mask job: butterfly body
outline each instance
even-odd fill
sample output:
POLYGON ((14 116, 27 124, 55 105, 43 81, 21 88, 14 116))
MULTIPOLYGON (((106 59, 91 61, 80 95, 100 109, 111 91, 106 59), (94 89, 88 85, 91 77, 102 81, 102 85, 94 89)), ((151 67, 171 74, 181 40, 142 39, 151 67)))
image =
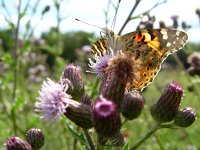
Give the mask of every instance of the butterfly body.
POLYGON ((161 63, 166 59, 168 55, 180 49, 184 46, 188 39, 187 34, 183 32, 178 30, 166 29, 156 29, 146 30, 147 29, 139 31, 131 32, 121 36, 114 34, 112 31, 106 30, 107 35, 105 39, 104 38, 97 41, 92 47, 92 52, 98 54, 102 54, 107 51, 111 48, 115 52, 119 51, 126 52, 131 52, 132 58, 134 61, 135 68, 135 73, 139 78, 132 79, 132 83, 128 84, 127 87, 128 90, 141 90, 154 80, 154 78, 157 74, 161 67, 161 63))

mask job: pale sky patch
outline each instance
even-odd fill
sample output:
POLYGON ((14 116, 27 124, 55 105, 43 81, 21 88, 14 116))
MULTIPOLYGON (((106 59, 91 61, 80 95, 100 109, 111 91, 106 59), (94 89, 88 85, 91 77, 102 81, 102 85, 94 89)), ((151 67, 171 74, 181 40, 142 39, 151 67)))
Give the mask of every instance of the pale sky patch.
MULTIPOLYGON (((107 7, 108 0, 66 0, 61 7, 61 16, 66 18, 61 22, 60 27, 62 32, 83 30, 87 32, 94 32, 99 36, 100 29, 75 21, 75 17, 86 22, 92 24, 102 27, 105 27, 105 16, 103 12, 107 7)), ((172 21, 169 16, 175 15, 179 15, 179 25, 181 25, 181 22, 184 21, 193 27, 187 31, 189 37, 189 41, 200 42, 200 26, 198 18, 195 12, 196 8, 200 8, 200 0, 168 0, 167 2, 157 7, 150 12, 150 15, 155 15, 156 19, 155 28, 159 27, 158 23, 161 19, 166 23, 167 27, 172 25, 172 21)), ((37 23, 40 17, 39 15, 41 11, 46 5, 50 5, 51 7, 50 11, 45 15, 43 20, 39 23, 37 28, 35 32, 35 36, 38 37, 40 36, 42 32, 47 32, 51 27, 56 26, 56 18, 55 9, 53 6, 53 2, 48 0, 41 0, 40 4, 38 9, 40 10, 37 15, 33 17, 32 24, 37 23)), ((130 11, 134 5, 135 1, 131 0, 121 0, 121 2, 118 13, 116 23, 114 30, 117 33, 123 24, 130 11)), ((158 1, 162 3, 162 0, 142 0, 133 15, 134 16, 139 14, 149 9, 155 5, 158 1)), ((136 19, 129 22, 123 32, 124 33, 131 32, 135 30, 140 20, 136 19)), ((111 6, 109 10, 109 16, 110 22, 107 27, 111 28, 112 21, 114 16, 114 8, 111 6)), ((5 21, 2 16, 4 13, 0 9, 0 28, 5 27, 6 25, 5 21)), ((16 21, 16 11, 11 10, 12 20, 16 21)), ((22 28, 26 24, 26 20, 28 20, 29 14, 27 14, 26 18, 22 20, 22 28)), ((13 7, 9 9, 14 9, 13 6, 15 5, 8 4, 9 7, 13 7)), ((118 0, 111 1, 116 4, 118 0)))

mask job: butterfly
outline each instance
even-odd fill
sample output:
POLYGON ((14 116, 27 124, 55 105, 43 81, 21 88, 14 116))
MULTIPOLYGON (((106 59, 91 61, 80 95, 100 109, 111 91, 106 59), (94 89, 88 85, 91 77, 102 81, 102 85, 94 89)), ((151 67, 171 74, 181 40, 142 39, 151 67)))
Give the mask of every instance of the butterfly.
POLYGON ((127 86, 127 90, 135 90, 140 91, 144 89, 148 84, 152 82, 159 71, 161 67, 162 62, 166 59, 168 55, 184 47, 188 39, 188 37, 186 33, 178 30, 162 28, 160 29, 146 29, 128 33, 124 35, 120 36, 111 31, 107 29, 105 30, 106 34, 105 38, 101 38, 92 45, 92 52, 96 54, 102 54, 107 51, 110 46, 114 51, 122 50, 125 51, 131 51, 134 56, 134 62, 136 65, 136 73, 139 78, 133 78, 132 82, 127 86))

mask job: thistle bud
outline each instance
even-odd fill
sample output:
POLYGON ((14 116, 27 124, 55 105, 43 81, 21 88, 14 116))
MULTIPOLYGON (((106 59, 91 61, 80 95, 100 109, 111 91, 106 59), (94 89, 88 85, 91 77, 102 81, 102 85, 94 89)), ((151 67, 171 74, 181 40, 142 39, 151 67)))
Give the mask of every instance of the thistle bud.
POLYGON ((165 22, 164 21, 160 21, 159 23, 159 27, 162 28, 166 28, 165 22))
POLYGON ((189 54, 188 61, 192 66, 196 67, 200 67, 200 52, 193 52, 190 56, 189 54))
POLYGON ((89 106, 85 104, 72 100, 68 100, 67 105, 68 103, 68 107, 66 107, 66 112, 63 114, 77 125, 85 129, 88 129, 93 127, 92 113, 92 109, 91 106, 89 106))
POLYGON ((68 79, 71 83, 72 84, 67 83, 72 86, 69 87, 71 88, 68 88, 67 93, 71 95, 72 96, 74 100, 80 101, 82 97, 84 94, 84 85, 81 75, 80 70, 75 66, 71 64, 69 66, 68 64, 65 68, 63 77, 64 79, 68 79))
POLYGON ((8 138, 5 145, 7 149, 8 150, 32 150, 31 145, 26 141, 21 139, 21 138, 14 136, 9 138, 8 138))
POLYGON ((30 145, 31 143, 32 148, 36 150, 41 149, 39 148, 43 147, 44 143, 44 139, 45 139, 43 132, 39 129, 35 128, 31 128, 33 129, 28 130, 26 134, 26 139, 29 143, 30 145))
POLYGON ((137 118, 140 114, 144 106, 144 100, 142 96, 139 91, 134 91, 133 93, 125 94, 122 102, 122 106, 121 108, 123 116, 127 119, 130 120, 137 118))
POLYGON ((191 76, 198 75, 200 75, 200 66, 195 66, 197 67, 194 66, 192 66, 188 68, 187 71, 191 76))
POLYGON ((124 136, 122 135, 123 134, 119 132, 119 133, 114 136, 110 139, 111 143, 115 146, 120 146, 124 144, 124 136))
POLYGON ((154 119, 155 120, 161 123, 166 122, 172 121, 176 114, 180 105, 181 99, 183 94, 183 90, 181 86, 177 83, 173 81, 171 84, 167 85, 163 93, 159 99, 156 104, 155 104, 151 107, 150 112, 152 116, 154 119))
POLYGON ((174 29, 178 28, 178 20, 179 16, 175 15, 173 15, 174 16, 171 16, 172 21, 173 19, 173 28, 176 28, 174 29))
POLYGON ((96 131, 100 136, 105 137, 112 137, 117 133, 119 132, 121 125, 120 116, 118 111, 117 110, 115 103, 106 99, 101 96, 100 97, 94 106, 93 110, 93 114, 94 126, 96 131))
POLYGON ((189 126, 195 121, 196 117, 196 113, 194 109, 189 107, 187 107, 183 109, 178 111, 174 119, 174 124, 177 126, 183 127, 187 127, 189 126))
POLYGON ((105 145, 109 139, 109 138, 102 136, 98 135, 98 143, 102 145, 105 145))
POLYGON ((81 102, 84 104, 89 105, 87 106, 92 106, 92 102, 89 96, 88 95, 84 95, 82 98, 81 102))

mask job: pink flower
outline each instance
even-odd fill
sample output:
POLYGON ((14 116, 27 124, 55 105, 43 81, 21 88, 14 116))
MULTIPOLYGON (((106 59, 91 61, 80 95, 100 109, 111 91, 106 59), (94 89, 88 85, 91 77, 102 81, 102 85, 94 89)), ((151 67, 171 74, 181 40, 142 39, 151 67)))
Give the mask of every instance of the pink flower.
POLYGON ((52 122, 53 121, 57 118, 58 118, 66 112, 66 108, 68 105, 68 100, 71 99, 71 96, 65 93, 65 92, 68 87, 68 86, 59 83, 55 83, 55 82, 48 78, 46 79, 48 80, 43 82, 41 90, 39 92, 38 103, 37 101, 35 105, 36 111, 42 114, 40 118, 43 120, 52 122))
POLYGON ((105 72, 105 68, 108 66, 108 62, 113 55, 114 57, 114 53, 112 49, 110 47, 110 51, 106 52, 108 51, 104 51, 104 53, 103 54, 99 53, 95 54, 94 59, 94 61, 90 59, 89 60, 89 67, 90 67, 94 70, 90 72, 95 73, 96 73, 98 77, 103 77, 105 72))

